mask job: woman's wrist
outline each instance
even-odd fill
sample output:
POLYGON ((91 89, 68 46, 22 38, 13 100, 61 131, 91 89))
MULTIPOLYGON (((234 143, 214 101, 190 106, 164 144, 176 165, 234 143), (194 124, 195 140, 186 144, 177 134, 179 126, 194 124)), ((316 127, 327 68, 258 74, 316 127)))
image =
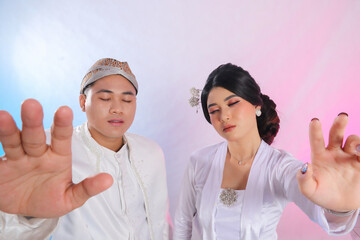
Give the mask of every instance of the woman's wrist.
POLYGON ((324 208, 324 211, 333 215, 340 217, 344 217, 352 215, 356 210, 352 210, 344 212, 340 212, 329 209, 324 208))

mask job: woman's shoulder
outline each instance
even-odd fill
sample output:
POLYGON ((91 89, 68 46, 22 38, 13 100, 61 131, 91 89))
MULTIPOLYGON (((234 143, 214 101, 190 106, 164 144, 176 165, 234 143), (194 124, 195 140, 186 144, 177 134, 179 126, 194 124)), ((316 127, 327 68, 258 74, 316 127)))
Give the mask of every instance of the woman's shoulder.
POLYGON ((217 152, 222 145, 227 143, 225 142, 221 142, 223 143, 218 143, 213 145, 207 146, 195 151, 191 155, 188 167, 188 171, 191 172, 194 177, 195 184, 198 184, 203 185, 209 174, 217 152))
POLYGON ((224 144, 226 144, 226 142, 222 142, 213 145, 207 146, 197 150, 191 154, 190 158, 189 167, 193 169, 196 172, 206 172, 209 170, 212 163, 219 148, 224 144))
POLYGON ((214 156, 218 149, 221 145, 226 144, 225 142, 220 142, 222 143, 219 143, 204 147, 195 151, 191 154, 191 160, 193 161, 197 161, 210 158, 214 156))
POLYGON ((277 170, 281 169, 282 170, 289 168, 297 168, 302 165, 302 162, 293 156, 292 154, 285 150, 276 148, 268 145, 266 148, 267 148, 266 153, 267 164, 270 169, 277 170))
POLYGON ((290 153, 285 150, 277 148, 274 147, 269 145, 263 141, 262 143, 263 147, 262 146, 264 154, 266 155, 268 159, 273 159, 271 160, 277 161, 282 159, 286 159, 295 160, 295 157, 290 153))

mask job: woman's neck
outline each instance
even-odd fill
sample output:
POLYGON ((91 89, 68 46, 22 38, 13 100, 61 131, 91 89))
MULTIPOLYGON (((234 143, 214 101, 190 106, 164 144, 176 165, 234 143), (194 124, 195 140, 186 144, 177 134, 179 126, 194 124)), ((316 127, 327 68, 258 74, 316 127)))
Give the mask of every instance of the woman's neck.
POLYGON ((240 165, 250 163, 252 162, 259 148, 261 143, 261 139, 259 135, 257 134, 252 137, 248 137, 237 141, 228 141, 228 152, 230 156, 230 161, 235 163, 235 162, 239 164, 240 165))

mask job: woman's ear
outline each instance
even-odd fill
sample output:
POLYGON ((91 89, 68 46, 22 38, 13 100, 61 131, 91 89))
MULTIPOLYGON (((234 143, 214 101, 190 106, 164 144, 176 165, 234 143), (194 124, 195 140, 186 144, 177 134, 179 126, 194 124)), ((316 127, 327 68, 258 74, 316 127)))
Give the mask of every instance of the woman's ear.
POLYGON ((85 108, 86 96, 85 94, 81 94, 79 97, 79 103, 81 108, 83 112, 85 112, 85 108))
POLYGON ((256 106, 255 111, 257 117, 260 117, 262 113, 261 110, 261 106, 256 106))

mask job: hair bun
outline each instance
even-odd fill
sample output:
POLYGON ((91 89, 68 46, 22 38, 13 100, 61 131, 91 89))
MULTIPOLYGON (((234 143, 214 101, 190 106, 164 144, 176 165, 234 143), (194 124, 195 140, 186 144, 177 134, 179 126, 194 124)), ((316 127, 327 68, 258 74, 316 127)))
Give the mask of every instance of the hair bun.
POLYGON ((257 118, 257 124, 260 136, 264 141, 270 145, 273 141, 279 130, 280 126, 280 120, 277 114, 276 107, 276 105, 273 100, 270 99, 267 95, 261 94, 260 95, 263 101, 263 104, 261 110, 262 114, 261 116, 257 118))

